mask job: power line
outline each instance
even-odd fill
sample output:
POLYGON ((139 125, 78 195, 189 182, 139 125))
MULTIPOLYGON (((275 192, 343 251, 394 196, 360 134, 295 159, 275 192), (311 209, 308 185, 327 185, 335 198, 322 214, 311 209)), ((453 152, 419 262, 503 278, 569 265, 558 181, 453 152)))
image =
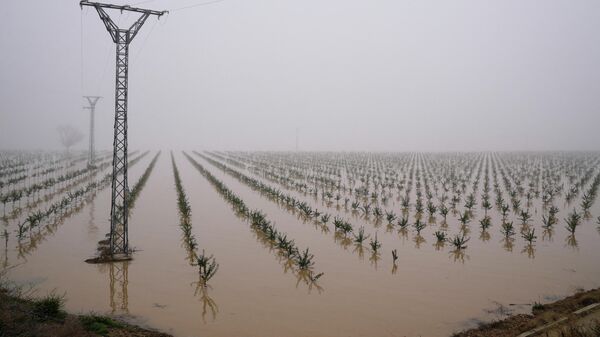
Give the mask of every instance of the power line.
POLYGON ((81 81, 80 86, 81 94, 85 93, 84 92, 84 48, 83 44, 84 42, 83 21, 83 11, 81 11, 80 28, 80 39, 81 37, 80 46, 80 50, 81 48, 80 55, 81 59, 80 63, 81 69, 81 81))
POLYGON ((113 51, 114 44, 109 44, 107 51, 103 68, 101 76, 97 84, 97 91, 100 91, 101 84, 103 83, 107 69, 110 56, 113 51))
POLYGON ((145 0, 147 1, 143 1, 131 4, 133 6, 139 5, 141 4, 148 3, 153 1, 155 0, 145 0))
POLYGON ((159 21, 154 21, 154 24, 152 25, 150 30, 146 35, 142 41, 142 43, 139 48, 137 53, 135 55, 132 60, 132 63, 136 63, 142 50, 144 49, 144 45, 145 46, 149 36, 151 35, 158 22, 159 21))
POLYGON ((81 57, 80 64, 80 74, 80 88, 82 95, 83 93, 83 82, 84 78, 83 71, 83 12, 81 12, 80 27, 80 59, 81 57))
POLYGON ((226 0, 213 0, 215 1, 211 1, 200 3, 193 5, 186 6, 174 9, 169 10, 169 12, 173 12, 181 10, 188 9, 196 7, 208 5, 225 1, 226 0))
MULTIPOLYGON (((224 0, 212 0, 214 1, 209 1, 181 7, 170 10, 166 13, 190 9, 197 7, 209 5, 226 1, 224 0)), ((107 51, 103 68, 97 87, 99 92, 101 85, 105 77, 112 48, 112 43, 107 51)), ((149 32, 145 37, 136 55, 132 58, 132 62, 135 64, 145 46, 149 36, 151 35, 157 24, 156 21, 152 26, 149 32)), ((82 42, 81 47, 81 58, 82 56, 81 65, 82 70, 81 73, 81 90, 83 95, 84 79, 84 73, 83 69, 84 65, 83 57, 84 53, 83 48, 83 15, 82 13, 81 22, 81 38, 82 42)), ((129 18, 130 12, 128 11, 120 15, 117 20, 117 27, 119 27, 122 20, 125 21, 129 18)), ((146 1, 140 1, 132 4, 129 6, 134 6, 155 1, 156 0, 144 0, 146 1)), ((163 22, 167 22, 168 16, 167 14, 163 22)))

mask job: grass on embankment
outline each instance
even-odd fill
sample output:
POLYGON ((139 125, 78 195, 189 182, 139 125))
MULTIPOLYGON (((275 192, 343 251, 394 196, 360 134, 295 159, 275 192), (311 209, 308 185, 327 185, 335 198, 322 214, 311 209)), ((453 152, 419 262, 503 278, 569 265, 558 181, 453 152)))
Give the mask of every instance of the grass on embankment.
POLYGON ((150 337, 171 337, 170 335, 137 327, 105 316, 92 315, 77 315, 66 313, 64 309, 65 296, 52 294, 36 299, 24 294, 21 289, 0 280, 0 336, 41 337, 51 336, 55 337, 78 336, 93 337, 102 336, 137 337, 145 336, 150 337))
POLYGON ((517 336, 522 333, 558 320, 564 317, 569 318, 566 322, 548 331, 548 335, 543 332, 537 335, 543 336, 578 337, 596 337, 600 336, 600 322, 596 321, 592 321, 583 325, 581 324, 581 318, 571 314, 577 310, 583 308, 591 304, 600 303, 600 288, 587 291, 582 291, 558 301, 546 304, 534 303, 532 307, 532 314, 528 315, 522 314, 511 316, 503 320, 495 321, 481 325, 480 327, 453 334, 452 337, 512 337, 517 336))

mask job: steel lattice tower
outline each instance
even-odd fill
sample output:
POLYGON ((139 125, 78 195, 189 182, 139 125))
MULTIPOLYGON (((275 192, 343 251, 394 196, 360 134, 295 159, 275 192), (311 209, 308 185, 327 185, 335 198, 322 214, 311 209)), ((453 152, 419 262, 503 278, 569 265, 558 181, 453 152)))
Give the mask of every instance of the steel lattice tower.
POLYGON ((167 11, 156 11, 131 7, 127 5, 123 6, 85 1, 80 1, 80 7, 89 6, 94 7, 116 46, 116 76, 115 109, 113 152, 113 161, 111 205, 110 252, 113 258, 126 257, 130 254, 128 243, 128 198, 129 194, 127 178, 127 117, 129 45, 150 15, 162 16, 167 11), (112 9, 142 14, 129 28, 123 29, 118 27, 103 9, 112 9))
POLYGON ((87 99, 89 106, 83 109, 90 109, 90 120, 89 143, 89 152, 88 167, 94 167, 95 156, 94 135, 94 130, 95 108, 96 104, 101 97, 102 96, 82 96, 87 99))

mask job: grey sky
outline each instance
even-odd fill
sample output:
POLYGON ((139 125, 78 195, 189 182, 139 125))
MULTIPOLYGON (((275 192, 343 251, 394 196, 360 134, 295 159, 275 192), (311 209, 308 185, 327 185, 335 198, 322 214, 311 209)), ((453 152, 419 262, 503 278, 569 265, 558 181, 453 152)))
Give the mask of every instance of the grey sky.
MULTIPOLYGON (((600 149, 600 1, 583 1, 485 1, 227 0, 214 4, 176 11, 158 21, 151 17, 131 45, 129 120, 130 148, 294 150, 296 128, 300 128, 300 148, 306 150, 382 150, 386 151, 600 149)), ((5 0, 0 16, 0 148, 59 148, 56 126, 69 122, 87 134, 88 115, 83 109, 82 93, 105 96, 97 107, 97 147, 111 148, 114 107, 114 46, 93 8, 80 9, 77 1, 5 0)), ((153 0, 138 6, 156 9, 174 9, 203 2, 196 0, 153 0)), ((112 13, 115 21, 130 24, 134 16, 112 13)), ((130 2, 115 0, 118 5, 130 2)))

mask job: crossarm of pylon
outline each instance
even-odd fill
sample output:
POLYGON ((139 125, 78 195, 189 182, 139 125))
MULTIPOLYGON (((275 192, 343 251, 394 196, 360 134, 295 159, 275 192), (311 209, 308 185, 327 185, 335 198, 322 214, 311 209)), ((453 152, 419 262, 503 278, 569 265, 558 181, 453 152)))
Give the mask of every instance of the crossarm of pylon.
POLYGON ((136 21, 130 28, 130 32, 129 41, 130 43, 137 34, 144 23, 149 16, 149 14, 148 13, 144 13, 136 21))

